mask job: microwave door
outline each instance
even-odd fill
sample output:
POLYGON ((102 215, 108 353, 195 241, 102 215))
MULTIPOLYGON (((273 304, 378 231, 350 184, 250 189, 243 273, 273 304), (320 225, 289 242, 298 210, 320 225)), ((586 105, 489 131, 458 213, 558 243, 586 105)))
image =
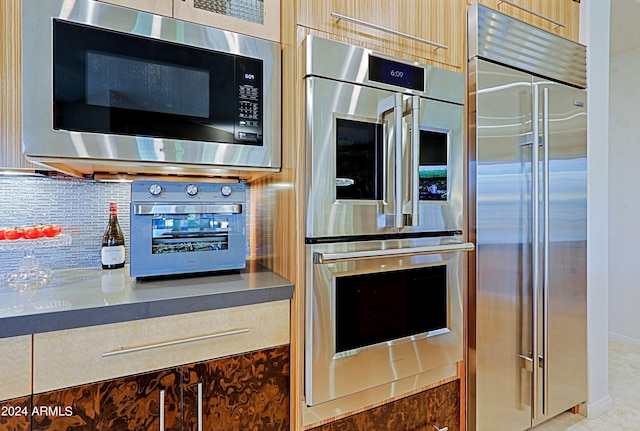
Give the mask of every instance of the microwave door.
POLYGON ((306 198, 307 206, 306 237, 311 238, 321 238, 396 233, 396 219, 394 177, 395 155, 394 133, 396 117, 394 113, 395 93, 387 91, 314 77, 306 78, 307 96, 306 104, 307 120, 306 147, 307 160, 306 181, 306 198))
POLYGON ((402 207, 403 225, 399 232, 426 232, 433 233, 456 232, 463 230, 464 172, 463 109, 460 105, 413 96, 405 100, 402 122, 405 137, 402 141, 402 164, 405 168, 402 177, 402 207))

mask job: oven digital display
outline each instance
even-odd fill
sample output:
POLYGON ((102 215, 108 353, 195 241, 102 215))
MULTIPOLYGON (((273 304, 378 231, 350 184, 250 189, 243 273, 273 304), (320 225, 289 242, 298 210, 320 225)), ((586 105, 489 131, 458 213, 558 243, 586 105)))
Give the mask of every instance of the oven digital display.
POLYGON ((152 224, 152 254, 160 254, 228 250, 229 246, 229 234, 230 220, 225 216, 210 214, 173 214, 171 215, 155 215, 152 224))
POLYGON ((420 91, 424 91, 424 68, 418 67, 386 59, 373 56, 369 56, 369 79, 374 81, 420 91))

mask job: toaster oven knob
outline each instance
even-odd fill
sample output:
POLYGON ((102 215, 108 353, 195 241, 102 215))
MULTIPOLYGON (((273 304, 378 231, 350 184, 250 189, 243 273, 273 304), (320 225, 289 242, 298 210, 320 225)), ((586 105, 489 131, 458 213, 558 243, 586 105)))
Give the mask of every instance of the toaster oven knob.
POLYGON ((186 194, 190 196, 194 196, 198 194, 199 190, 197 186, 193 184, 190 184, 186 186, 185 190, 186 194))
POLYGON ((220 191, 221 195, 227 197, 231 195, 232 193, 232 189, 230 186, 226 185, 224 186, 222 186, 220 191))
POLYGON ((162 188, 163 187, 158 184, 152 184, 149 188, 149 193, 154 196, 157 196, 161 194, 163 190, 162 188))

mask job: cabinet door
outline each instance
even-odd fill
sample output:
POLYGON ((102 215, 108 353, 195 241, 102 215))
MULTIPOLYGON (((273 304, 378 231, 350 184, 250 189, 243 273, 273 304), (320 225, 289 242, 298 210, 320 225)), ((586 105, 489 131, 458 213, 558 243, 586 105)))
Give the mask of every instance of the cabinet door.
POLYGON ((63 389, 34 395, 33 400, 33 431, 108 430, 112 431, 137 430, 172 430, 179 431, 181 427, 181 402, 180 385, 181 377, 179 367, 156 372, 148 373, 63 389))
POLYGON ((465 31, 466 27, 464 2, 447 0, 406 0, 395 2, 391 8, 387 0, 317 0, 315 1, 300 1, 298 5, 298 24, 305 27, 347 38, 354 43, 373 49, 382 50, 388 49, 411 56, 461 68, 464 61, 465 31), (446 46, 438 47, 412 38, 399 35, 393 32, 398 32, 446 46), (362 22, 356 22, 346 19, 340 19, 331 13, 348 17, 362 22), (386 31, 372 26, 381 27, 392 31, 386 31))
POLYGON ((98 0, 103 2, 147 12, 161 15, 171 17, 173 13, 173 0, 98 0))
POLYGON ((27 431, 31 430, 31 420, 30 416, 32 411, 31 396, 28 396, 0 402, 0 430, 15 431, 27 431))
POLYGON ((184 429, 191 431, 203 429, 223 431, 266 429, 276 431, 288 431, 290 426, 289 413, 289 346, 279 346, 274 348, 256 351, 220 359, 188 365, 182 367, 183 378, 184 410, 184 429))
POLYGON ((174 17, 179 19, 248 35, 277 42, 280 42, 280 0, 174 0, 174 17))

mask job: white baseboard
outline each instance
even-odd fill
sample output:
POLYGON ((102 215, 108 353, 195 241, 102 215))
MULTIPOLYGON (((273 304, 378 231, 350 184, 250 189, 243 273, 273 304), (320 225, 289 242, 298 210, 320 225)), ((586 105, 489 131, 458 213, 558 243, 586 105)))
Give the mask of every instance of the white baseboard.
POLYGON ((601 399, 591 403, 586 403, 579 405, 579 413, 588 418, 594 418, 610 410, 613 406, 613 402, 611 396, 607 395, 601 399))
POLYGON ((613 341, 619 342, 619 343, 636 347, 640 347, 640 340, 630 337, 610 332, 609 333, 609 339, 613 341))

